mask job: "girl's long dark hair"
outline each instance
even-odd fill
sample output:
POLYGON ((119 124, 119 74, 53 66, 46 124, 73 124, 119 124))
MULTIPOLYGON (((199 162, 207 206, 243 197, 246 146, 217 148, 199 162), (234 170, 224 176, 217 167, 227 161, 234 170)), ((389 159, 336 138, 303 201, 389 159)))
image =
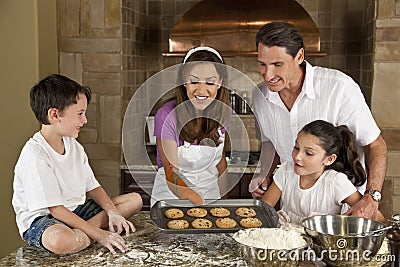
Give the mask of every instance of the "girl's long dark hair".
POLYGON ((218 56, 209 51, 203 50, 199 50, 191 55, 184 64, 181 64, 178 75, 178 86, 174 89, 176 90, 177 120, 177 129, 180 130, 179 135, 182 140, 192 143, 196 140, 199 144, 202 139, 212 139, 216 145, 220 144, 219 139, 218 128, 226 126, 225 124, 228 121, 230 112, 230 104, 229 100, 230 92, 227 88, 222 85, 218 90, 215 100, 211 102, 209 106, 204 110, 200 117, 196 114, 196 110, 187 95, 184 78, 188 70, 190 70, 193 64, 202 64, 201 61, 213 63, 223 83, 227 80, 227 68, 222 63, 218 56), (200 127, 197 127, 197 120, 200 119, 200 127))
POLYGON ((321 147, 326 151, 326 156, 336 154, 337 158, 334 163, 325 167, 325 169, 332 169, 346 174, 351 181, 356 186, 360 186, 364 184, 366 180, 366 174, 358 155, 354 136, 347 126, 343 125, 336 127, 331 123, 321 120, 317 120, 305 125, 301 131, 315 136, 319 138, 321 147))

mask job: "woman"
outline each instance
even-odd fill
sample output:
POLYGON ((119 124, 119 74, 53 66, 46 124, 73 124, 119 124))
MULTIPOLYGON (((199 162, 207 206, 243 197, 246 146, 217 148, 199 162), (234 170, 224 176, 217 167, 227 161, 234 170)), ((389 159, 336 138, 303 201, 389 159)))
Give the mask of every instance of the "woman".
POLYGON ((225 182, 227 165, 224 150, 224 136, 226 129, 226 125, 230 118, 229 95, 229 90, 223 86, 223 82, 227 80, 227 70, 220 55, 215 49, 208 47, 197 47, 188 52, 178 72, 178 85, 175 89, 175 97, 164 104, 157 112, 155 116, 155 132, 157 147, 157 161, 159 169, 156 175, 152 193, 151 206, 158 200, 173 199, 188 199, 197 204, 202 204, 202 201, 198 202, 191 198, 191 193, 199 195, 202 200, 209 199, 219 199, 226 190, 225 182), (176 183, 171 186, 169 175, 173 169, 185 182, 183 188, 176 183), (189 188, 189 196, 180 191, 189 188), (179 190, 170 190, 177 187, 179 190))

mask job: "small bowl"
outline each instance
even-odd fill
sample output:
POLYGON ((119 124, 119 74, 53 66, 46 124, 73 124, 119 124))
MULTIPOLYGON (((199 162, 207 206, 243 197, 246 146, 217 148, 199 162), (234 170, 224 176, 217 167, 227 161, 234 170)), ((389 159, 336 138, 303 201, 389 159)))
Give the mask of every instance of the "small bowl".
POLYGON ((302 222, 302 226, 304 227, 306 234, 312 238, 313 248, 317 256, 329 265, 338 266, 343 266, 370 261, 372 257, 376 255, 380 248, 385 237, 385 231, 375 235, 371 235, 363 236, 363 234, 386 227, 383 223, 369 219, 351 216, 335 215, 321 215, 306 218, 302 222))
POLYGON ((237 240, 238 234, 247 234, 254 231, 262 231, 267 228, 255 228, 251 229, 241 230, 237 232, 232 236, 238 245, 240 254, 244 259, 248 265, 253 267, 264 266, 299 266, 299 262, 303 260, 303 255, 309 255, 303 252, 311 250, 312 241, 311 238, 299 232, 298 234, 303 238, 306 244, 305 246, 289 249, 275 249, 263 248, 247 245, 242 243, 237 240))

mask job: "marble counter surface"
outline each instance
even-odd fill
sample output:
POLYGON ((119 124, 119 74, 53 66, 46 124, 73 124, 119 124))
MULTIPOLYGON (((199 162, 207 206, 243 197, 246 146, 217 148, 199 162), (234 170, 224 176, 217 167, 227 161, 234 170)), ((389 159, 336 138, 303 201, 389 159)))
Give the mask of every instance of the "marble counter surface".
MULTIPOLYGON (((231 173, 251 173, 251 174, 260 172, 260 166, 252 165, 247 165, 243 163, 244 164, 228 164, 228 172, 231 173)), ((134 170, 153 171, 157 171, 157 167, 156 166, 146 165, 120 165, 120 169, 130 169, 134 170)))
MULTIPOLYGON (((118 253, 114 255, 108 252, 108 250, 96 243, 84 250, 76 254, 59 256, 51 253, 45 252, 29 246, 24 246, 0 260, 0 266, 102 266, 151 266, 162 267, 166 266, 195 267, 209 266, 240 267, 246 267, 250 266, 241 255, 238 246, 235 241, 231 238, 231 234, 168 234, 161 231, 152 223, 148 212, 143 211, 131 218, 135 225, 137 231, 128 237, 124 237, 128 248, 127 253, 118 253)), ((302 262, 299 266, 326 266, 321 262, 302 262)), ((288 262, 281 266, 292 265, 288 262)))

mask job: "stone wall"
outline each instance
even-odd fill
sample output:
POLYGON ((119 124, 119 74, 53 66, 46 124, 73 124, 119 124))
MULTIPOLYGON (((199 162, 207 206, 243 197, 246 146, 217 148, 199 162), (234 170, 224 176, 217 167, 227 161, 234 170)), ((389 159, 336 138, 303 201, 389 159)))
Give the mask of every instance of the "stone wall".
POLYGON ((122 79, 121 66, 122 62, 121 53, 122 49, 121 44, 122 29, 121 6, 120 0, 57 0, 58 30, 59 62, 60 73, 72 78, 78 82, 88 86, 92 89, 93 97, 88 109, 88 123, 82 130, 78 139, 84 147, 97 178, 110 195, 117 195, 120 190, 121 129, 122 121, 122 91, 121 87, 122 79))
POLYGON ((388 164, 387 175, 384 186, 383 193, 385 202, 381 208, 385 211, 389 211, 385 214, 390 216, 390 213, 400 213, 400 118, 399 114, 400 110, 399 106, 400 100, 400 5, 400 1, 396 0, 375 0, 374 2, 377 8, 375 25, 376 29, 375 33, 376 43, 375 41, 374 72, 372 98, 371 106, 374 116, 382 130, 383 134, 388 146, 388 164))

